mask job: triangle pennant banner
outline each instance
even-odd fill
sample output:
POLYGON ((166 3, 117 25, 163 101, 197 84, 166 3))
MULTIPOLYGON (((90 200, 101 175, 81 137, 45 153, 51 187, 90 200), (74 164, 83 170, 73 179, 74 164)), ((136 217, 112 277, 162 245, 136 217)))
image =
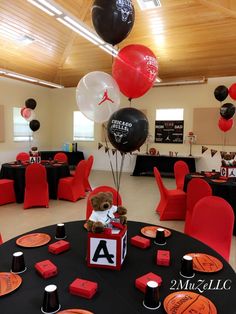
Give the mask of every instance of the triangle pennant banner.
POLYGON ((115 154, 117 150, 116 149, 112 149, 112 154, 114 155, 115 154))
POLYGON ((102 148, 103 146, 103 144, 99 143, 98 144, 98 150, 102 148))
POLYGON ((208 147, 202 146, 202 154, 209 149, 208 148, 208 147))
POLYGON ((231 159, 234 159, 236 155, 236 152, 230 152, 231 159))
POLYGON ((213 157, 217 152, 217 150, 211 149, 211 157, 213 157))
POLYGON ((107 147, 105 147, 105 152, 106 154, 109 150, 109 148, 107 147))

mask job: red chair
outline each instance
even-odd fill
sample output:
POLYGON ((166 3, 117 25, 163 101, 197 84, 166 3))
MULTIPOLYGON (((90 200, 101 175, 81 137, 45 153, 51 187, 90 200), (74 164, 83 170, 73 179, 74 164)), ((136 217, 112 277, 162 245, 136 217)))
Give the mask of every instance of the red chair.
POLYGON ((9 203, 16 202, 15 192, 14 189, 14 180, 6 179, 0 179, 0 205, 3 205, 9 203))
POLYGON ((183 190, 185 177, 188 173, 189 175, 189 168, 187 163, 181 160, 175 162, 174 167, 174 173, 176 184, 177 189, 179 189, 183 190))
POLYGON ((91 192, 90 191, 87 201, 86 219, 86 220, 89 219, 89 218, 91 214, 93 209, 92 206, 91 201, 91 197, 95 195, 100 192, 112 192, 113 196, 113 204, 118 206, 122 204, 122 200, 120 195, 117 190, 112 187, 108 186, 100 186, 96 188, 91 192))
POLYGON ((16 159, 18 161, 24 162, 25 161, 29 161, 30 157, 29 153, 23 152, 21 152, 17 154, 16 159))
POLYGON ((74 176, 67 177, 59 179, 58 192, 58 199, 63 199, 68 200, 74 202, 81 198, 85 198, 86 195, 84 187, 84 179, 86 168, 86 162, 85 160, 81 160, 76 167, 75 174, 74 176))
POLYGON ((178 189, 172 190, 168 190, 164 185, 160 174, 157 168, 155 166, 154 168, 154 173, 157 184, 159 188, 160 194, 160 201, 156 209, 156 212, 160 214, 160 220, 183 220, 185 219, 186 209, 186 193, 183 191, 178 189))
POLYGON ((30 208, 33 207, 49 207, 49 194, 48 187, 46 170, 44 166, 40 164, 31 164, 27 166, 25 174, 25 184, 24 205, 24 209, 30 208))
POLYGON ((92 167, 94 161, 94 157, 91 155, 90 155, 87 160, 86 164, 86 168, 84 180, 84 185, 85 191, 92 191, 91 185, 90 185, 89 181, 89 177, 92 167))
POLYGON ((0 233, 0 246, 3 242, 2 237, 0 233))
POLYGON ((205 180, 198 178, 193 178, 188 184, 187 188, 186 213, 185 222, 184 233, 189 235, 191 230, 191 224, 193 208, 198 201, 204 197, 212 195, 212 191, 211 187, 205 180))
POLYGON ((231 242, 233 234, 234 218, 234 213, 232 208, 230 204, 225 200, 217 196, 207 196, 198 201, 193 210, 192 218, 190 235, 206 244, 212 248, 225 258, 225 260, 229 261, 231 242))
POLYGON ((59 152, 55 154, 53 159, 55 160, 53 161, 65 162, 63 163, 68 163, 68 158, 66 154, 62 152, 59 152))

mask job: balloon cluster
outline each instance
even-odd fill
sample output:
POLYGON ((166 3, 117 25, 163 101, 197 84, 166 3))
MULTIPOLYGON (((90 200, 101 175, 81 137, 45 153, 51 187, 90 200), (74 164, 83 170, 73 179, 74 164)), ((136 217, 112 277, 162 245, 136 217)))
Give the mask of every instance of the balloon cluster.
MULTIPOLYGON (((145 141, 148 134, 148 122, 146 116, 140 111, 136 109, 126 108, 118 110, 120 105, 120 91, 130 99, 141 97, 152 87, 157 76, 158 71, 157 60, 154 54, 149 48, 142 45, 133 44, 127 46, 120 50, 113 63, 112 72, 112 76, 106 73, 98 71, 88 73, 79 81, 76 91, 76 100, 79 110, 89 119, 98 123, 102 123, 108 121, 107 130, 109 140, 114 147, 122 152, 130 152, 139 148, 145 141)), ((134 8, 131 0, 95 0, 92 7, 92 21, 97 34, 107 43, 114 45, 118 44, 128 36, 134 24, 135 15, 134 8)))
MULTIPOLYGON (((220 117, 218 121, 218 126, 221 131, 226 132, 230 130, 232 128, 233 124, 233 117, 235 113, 235 106, 231 103, 226 103, 221 106, 220 111, 220 117)), ((225 100, 226 99, 228 95, 234 100, 236 100, 236 83, 235 83, 231 85, 229 89, 225 86, 221 85, 216 88, 214 92, 214 95, 217 100, 221 102, 225 100)))
POLYGON ((30 129, 34 132, 38 130, 40 127, 40 123, 39 121, 35 119, 35 112, 33 111, 36 107, 37 103, 33 98, 30 98, 25 101, 25 105, 21 110, 21 116, 27 120, 28 122, 29 120, 29 125, 30 129))

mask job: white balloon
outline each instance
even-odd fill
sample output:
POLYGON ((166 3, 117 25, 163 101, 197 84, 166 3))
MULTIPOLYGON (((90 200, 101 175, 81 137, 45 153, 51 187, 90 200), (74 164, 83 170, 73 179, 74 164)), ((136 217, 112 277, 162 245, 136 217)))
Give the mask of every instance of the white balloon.
POLYGON ((89 119, 96 122, 102 123, 108 120, 113 113, 118 110, 120 103, 120 91, 118 85, 112 76, 104 72, 95 71, 87 74, 80 80, 76 89, 76 99, 77 105, 80 111, 89 119))

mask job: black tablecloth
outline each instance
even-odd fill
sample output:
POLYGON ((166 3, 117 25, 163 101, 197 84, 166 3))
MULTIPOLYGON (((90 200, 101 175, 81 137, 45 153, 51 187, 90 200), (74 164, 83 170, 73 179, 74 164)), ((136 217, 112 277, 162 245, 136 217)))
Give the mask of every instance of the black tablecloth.
POLYGON ((135 167, 133 171, 133 176, 148 175, 152 176, 154 175, 153 170, 154 167, 157 167, 163 177, 174 177, 174 165, 176 161, 181 160, 182 160, 187 163, 191 173, 196 171, 195 162, 195 158, 193 157, 168 156, 162 156, 144 155, 140 155, 142 154, 138 155, 137 154, 135 167))
MULTIPOLYGON (((68 158, 68 164, 72 166, 76 166, 79 162, 79 161, 84 160, 84 155, 82 151, 72 152, 67 152, 63 151, 67 156, 68 158)), ((42 161, 43 160, 49 160, 54 158, 55 154, 62 151, 40 151, 42 161)))
MULTIPOLYGON (((169 294, 177 291, 181 279, 183 284, 187 282, 201 284, 200 288, 211 283, 211 289, 203 291, 203 295, 211 300, 217 308, 219 314, 235 314, 236 306, 236 276, 234 271, 224 259, 214 251, 202 243, 181 233, 172 230, 172 234, 167 240, 167 245, 160 247, 152 243, 150 248, 143 250, 130 245, 130 238, 135 235, 140 234, 140 229, 147 224, 136 222, 128 222, 128 252, 121 271, 87 267, 86 260, 87 232, 83 227, 83 221, 65 223, 67 239, 71 244, 71 249, 59 255, 53 255, 47 252, 47 245, 37 248, 26 249, 17 247, 14 239, 7 242, 0 246, 0 272, 9 271, 12 253, 20 250, 24 252, 26 264, 28 268, 26 272, 22 274, 23 282, 19 289, 11 294, 0 297, 0 313, 7 314, 14 314, 18 313, 27 314, 40 313, 44 287, 49 284, 57 284, 59 296, 62 309, 75 308, 81 308, 89 310, 97 314, 123 314, 150 313, 150 310, 145 309, 142 304, 144 294, 135 287, 135 279, 147 273, 152 272, 162 277, 163 282, 160 289, 161 301, 169 294), (193 279, 185 279, 179 276, 180 261, 183 255, 192 252, 198 252, 210 254, 221 260, 224 266, 222 270, 217 273, 197 273, 193 279), (81 297, 71 295, 68 291, 68 286, 77 278, 98 282, 98 291, 93 298, 89 300, 81 297), (34 269, 34 264, 45 259, 50 259, 59 269, 58 276, 45 280, 37 275, 34 269), (157 249, 171 250, 171 266, 167 267, 155 265, 155 257, 157 249), (224 283, 226 289, 222 288, 224 283), (218 289, 214 289, 218 284, 218 289)), ((36 231, 45 232, 54 237, 55 233, 55 226, 49 226, 36 231)), ((161 314, 165 312, 163 306, 156 312, 161 314)), ((197 289, 191 288, 193 292, 200 293, 197 289)))
MULTIPOLYGON (((25 178, 25 174, 26 166, 24 165, 20 165, 16 167, 13 165, 7 163, 2 165, 1 170, 0 177, 3 178, 10 179, 14 180, 14 188, 16 196, 16 202, 21 204, 24 200, 25 178)), ((59 179, 63 177, 70 176, 70 172, 69 167, 67 164, 61 164, 57 166, 49 163, 45 165, 47 173, 47 178, 49 189, 49 197, 52 199, 57 199, 57 193, 58 183, 59 179)))
MULTIPOLYGON (((202 179, 206 180, 210 185, 212 189, 212 194, 216 196, 222 197, 224 199, 229 202, 229 203, 232 207, 234 211, 235 216, 236 218, 236 179, 234 178, 229 178, 226 182, 222 181, 221 182, 217 182, 211 181, 217 179, 218 179, 220 175, 219 173, 216 173, 209 177, 203 174, 200 174, 202 179)), ((185 176, 184 189, 184 191, 187 191, 187 186, 190 180, 195 177, 196 174, 190 174, 185 176)), ((236 220, 235 218, 234 229, 233 234, 236 235, 236 220)))

